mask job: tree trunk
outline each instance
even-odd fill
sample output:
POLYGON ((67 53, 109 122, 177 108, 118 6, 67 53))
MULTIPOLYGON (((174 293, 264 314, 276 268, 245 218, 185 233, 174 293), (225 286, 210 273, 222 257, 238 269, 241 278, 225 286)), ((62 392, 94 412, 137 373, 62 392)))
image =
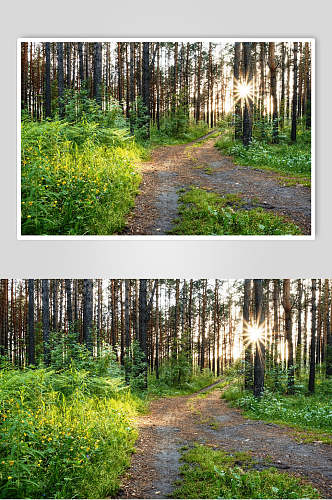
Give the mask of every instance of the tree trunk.
MULTIPOLYGON (((243 118, 243 145, 247 147, 251 143, 252 139, 252 99, 250 91, 245 99, 243 118)), ((247 86, 251 89, 252 79, 251 49, 252 43, 251 42, 243 42, 243 74, 244 80, 247 86)))
POLYGON ((71 281, 70 279, 66 279, 65 282, 66 293, 67 303, 67 316, 68 328, 69 332, 71 331, 73 319, 72 314, 72 300, 71 285, 71 281))
POLYGON ((50 363, 49 338, 50 327, 49 302, 49 283, 47 279, 42 279, 42 314, 43 336, 44 362, 47 367, 50 363))
MULTIPOLYGON (((257 341, 256 344, 254 366, 254 391, 253 389, 254 396, 258 398, 262 396, 264 389, 264 382, 265 360, 265 348, 263 334, 257 341)), ((263 293, 263 280, 259 279, 254 279, 255 312, 256 324, 257 328, 263 329, 264 323, 263 293)))
POLYGON ((316 339, 316 279, 312 279, 311 282, 312 283, 311 288, 312 293, 311 298, 311 335, 310 358, 310 365, 309 382, 308 386, 309 392, 314 393, 315 391, 315 361, 316 355, 315 357, 316 339))
POLYGON ((292 118, 291 135, 291 139, 294 143, 296 141, 297 129, 297 73, 298 69, 297 60, 298 42, 294 42, 293 51, 293 87, 292 110, 292 118))
POLYGON ((144 357, 144 365, 143 369, 144 381, 144 388, 147 389, 147 361, 148 363, 147 354, 147 323, 148 319, 147 314, 147 279, 140 279, 139 296, 139 331, 140 347, 143 353, 144 357))
POLYGON ((275 42, 269 42, 269 58, 270 78, 271 94, 273 106, 273 112, 272 116, 273 122, 272 143, 278 143, 278 112, 277 89, 277 64, 275 54, 275 42))
POLYGON ((253 390, 253 377, 252 354, 252 347, 249 341, 248 334, 248 329, 250 321, 250 305, 251 283, 251 279, 245 279, 244 282, 243 312, 243 341, 245 348, 245 370, 244 381, 245 389, 249 390, 253 390))
POLYGON ((50 42, 46 42, 45 45, 45 118, 51 117, 51 80, 50 53, 50 42))
POLYGON ((142 72, 142 96, 143 104, 145 108, 144 112, 145 114, 145 124, 144 124, 146 131, 145 136, 146 140, 150 138, 150 74, 149 51, 149 46, 150 46, 149 42, 143 42, 143 49, 142 72))
POLYGON ((302 280, 298 278, 298 329, 296 355, 296 370, 298 375, 300 374, 302 362, 302 297, 303 293, 302 280))
POLYGON ((285 334, 287 342, 288 352, 288 360, 287 364, 288 372, 288 393, 294 393, 294 365, 293 352, 292 329, 292 309, 290 297, 290 279, 283 279, 283 305, 285 313, 285 334))
POLYGON ((34 280, 29 278, 28 283, 28 293, 29 297, 28 302, 28 365, 35 365, 35 347, 34 324, 34 280))
POLYGON ((93 89, 94 97, 98 105, 100 106, 102 105, 101 94, 102 71, 102 43, 96 42, 94 45, 94 72, 93 89))
POLYGON ((234 68, 233 91, 233 99, 235 104, 235 108, 234 112, 235 116, 234 118, 235 122, 234 124, 235 134, 235 139, 240 139, 242 135, 242 129, 241 125, 242 123, 241 110, 241 106, 239 97, 237 94, 237 88, 239 84, 240 80, 240 70, 241 48, 241 42, 235 42, 234 55, 234 68))
POLYGON ((84 342, 88 350, 93 354, 92 332, 93 310, 93 280, 89 279, 84 279, 83 302, 83 336, 84 342))
POLYGON ((60 118, 64 118, 64 110, 65 112, 64 103, 64 79, 63 58, 63 42, 58 42, 57 44, 58 62, 58 98, 59 114, 60 118))

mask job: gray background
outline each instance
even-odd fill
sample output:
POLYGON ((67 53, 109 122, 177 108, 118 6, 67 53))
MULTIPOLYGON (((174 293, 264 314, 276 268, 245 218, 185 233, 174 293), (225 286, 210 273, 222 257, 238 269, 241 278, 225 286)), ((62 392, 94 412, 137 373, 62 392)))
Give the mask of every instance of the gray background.
POLYGON ((266 1, 260 0, 211 0, 204 2, 196 0, 117 0, 85 2, 81 0, 58 0, 54 2, 35 0, 29 2, 16 0, 6 4, 2 11, 1 94, 1 155, 0 186, 1 220, 0 277, 33 277, 37 278, 66 277, 111 277, 115 278, 192 277, 227 278, 264 277, 331 277, 331 189, 332 185, 331 124, 328 117, 331 110, 331 14, 327 1, 289 0, 266 1), (16 38, 27 36, 110 37, 131 36, 144 37, 173 36, 185 37, 262 36, 316 37, 316 241, 185 241, 181 240, 155 241, 150 240, 112 241, 17 241, 16 236, 16 38))

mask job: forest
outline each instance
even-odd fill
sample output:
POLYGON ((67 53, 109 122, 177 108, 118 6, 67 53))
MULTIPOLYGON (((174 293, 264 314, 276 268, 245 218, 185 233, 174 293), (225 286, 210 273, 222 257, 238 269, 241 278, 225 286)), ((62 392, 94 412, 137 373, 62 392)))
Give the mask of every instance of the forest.
POLYGON ((331 490, 332 382, 332 281, 328 279, 273 279, 217 280, 201 279, 1 279, 0 284, 0 498, 328 498, 331 490))
POLYGON ((219 41, 141 41, 68 41, 48 42, 32 40, 20 42, 21 160, 21 235, 121 235, 125 234, 226 235, 311 235, 311 102, 313 46, 311 41, 219 41))

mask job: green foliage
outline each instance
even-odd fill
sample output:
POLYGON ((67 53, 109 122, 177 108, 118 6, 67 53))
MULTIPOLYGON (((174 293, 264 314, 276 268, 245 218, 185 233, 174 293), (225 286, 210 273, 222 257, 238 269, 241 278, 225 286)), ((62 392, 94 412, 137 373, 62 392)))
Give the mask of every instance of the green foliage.
POLYGON ((190 122, 186 119, 180 125, 182 114, 167 118, 162 120, 159 132, 155 125, 151 127, 151 145, 170 144, 170 145, 181 144, 193 141, 207 134, 209 130, 208 125, 204 122, 200 122, 197 124, 194 122, 190 122))
POLYGON ((230 394, 225 394, 226 399, 231 400, 235 403, 237 407, 243 408, 248 416, 252 418, 285 423, 300 426, 303 428, 323 430, 332 432, 332 418, 331 407, 329 398, 324 399, 320 397, 301 394, 293 396, 282 395, 276 392, 272 392, 269 390, 265 390, 263 397, 257 400, 251 393, 237 391, 230 399, 230 394))
POLYGON ((130 356, 126 356, 125 361, 125 369, 128 376, 131 388, 135 391, 145 391, 145 376, 147 364, 145 359, 145 355, 140 346, 138 341, 134 340, 132 346, 130 356))
MULTIPOLYGON (((292 144, 284 135, 279 135, 279 144, 269 144, 266 132, 261 132, 256 135, 249 147, 245 147, 240 141, 234 141, 232 131, 228 129, 215 144, 224 154, 232 156, 237 164, 248 166, 263 168, 268 168, 286 174, 310 178, 311 172, 310 131, 306 131, 299 134, 298 142, 292 144)), ((263 129, 265 126, 265 122, 261 122, 259 126, 263 129)))
POLYGON ((236 195, 227 195, 222 197, 215 193, 192 187, 190 190, 180 196, 180 200, 181 204, 179 210, 180 217, 172 230, 172 234, 203 235, 272 235, 301 234, 299 228, 295 225, 272 213, 268 212, 261 208, 255 208, 250 210, 240 209, 242 203, 241 198, 236 195))
POLYGON ((152 396, 175 396, 195 393, 201 389, 210 385, 216 381, 214 374, 207 369, 200 371, 194 372, 188 367, 187 363, 182 361, 179 363, 175 361, 170 361, 163 364, 160 370, 160 376, 157 380, 154 373, 150 375, 148 381, 148 393, 152 396), (181 375, 186 374, 186 379, 179 385, 176 379, 180 371, 181 375))
POLYGON ((294 388, 295 394, 291 395, 287 395, 288 385, 288 371, 277 366, 266 371, 265 378, 265 391, 263 396, 259 399, 254 398, 252 393, 243 389, 242 381, 239 374, 234 376, 229 387, 224 392, 222 396, 224 398, 234 406, 242 408, 247 416, 254 419, 260 419, 292 426, 300 429, 317 431, 332 432, 332 416, 330 403, 332 392, 332 380, 323 378, 319 372, 317 373, 316 384, 316 391, 314 395, 307 393, 307 373, 302 373, 300 378, 296 379, 294 388))
POLYGON ((138 401, 108 378, 88 376, 85 371, 69 370, 58 374, 43 369, 33 370, 28 369, 23 371, 13 370, 2 371, 0 375, 1 434, 0 451, 0 498, 74 498, 102 498, 115 495, 119 487, 119 477, 129 464, 129 459, 137 434, 131 423, 132 418, 139 407, 138 401))
POLYGON ((131 125, 134 131, 135 136, 138 142, 145 143, 149 138, 150 117, 147 109, 143 102, 142 98, 138 97, 134 105, 130 110, 130 119, 131 125))
POLYGON ((108 101, 107 110, 105 111, 97 104, 96 100, 88 97, 89 92, 83 88, 80 92, 72 89, 66 89, 64 96, 65 111, 64 120, 70 123, 74 123, 89 122, 95 124, 102 128, 119 129, 125 128, 127 124, 126 120, 123 115, 122 109, 118 102, 112 97, 108 95, 108 101))
POLYGON ((144 150, 133 141, 124 130, 101 128, 97 123, 84 121, 74 124, 47 121, 40 123, 25 121, 22 125, 22 158, 21 181, 22 205, 22 234, 43 235, 113 234, 121 231, 125 224, 125 216, 133 205, 141 178, 137 171, 137 163, 143 156, 144 150))
POLYGON ((84 370, 93 375, 100 376, 108 376, 114 378, 119 378, 123 376, 120 365, 116 362, 116 357, 111 346, 104 345, 100 354, 97 358, 93 357, 91 353, 86 346, 78 341, 78 334, 75 330, 65 334, 62 332, 52 332, 49 345, 50 345, 51 365, 56 371, 60 371, 69 369, 80 370, 84 370))
POLYGON ((172 498, 319 498, 319 494, 316 489, 297 478, 285 473, 280 473, 274 468, 265 468, 261 470, 255 470, 253 461, 248 454, 238 452, 231 454, 201 445, 196 445, 195 447, 184 452, 181 459, 185 463, 181 469, 183 479, 179 481, 179 485, 172 494, 172 498))

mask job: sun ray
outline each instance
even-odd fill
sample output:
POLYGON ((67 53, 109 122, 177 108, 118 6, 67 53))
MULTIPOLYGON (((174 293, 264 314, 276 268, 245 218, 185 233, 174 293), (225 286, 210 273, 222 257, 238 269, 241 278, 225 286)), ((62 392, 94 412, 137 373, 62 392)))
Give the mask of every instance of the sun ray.
POLYGON ((235 102, 241 101, 243 100, 247 103, 251 100, 253 99, 253 90, 252 83, 247 81, 248 80, 239 80, 235 82, 234 91, 234 98, 235 102))
POLYGON ((245 326, 244 342, 245 346, 249 346, 250 345, 255 346, 255 345, 259 347, 260 343, 264 336, 264 331, 262 327, 259 322, 258 320, 256 323, 252 324, 247 323, 245 326))

